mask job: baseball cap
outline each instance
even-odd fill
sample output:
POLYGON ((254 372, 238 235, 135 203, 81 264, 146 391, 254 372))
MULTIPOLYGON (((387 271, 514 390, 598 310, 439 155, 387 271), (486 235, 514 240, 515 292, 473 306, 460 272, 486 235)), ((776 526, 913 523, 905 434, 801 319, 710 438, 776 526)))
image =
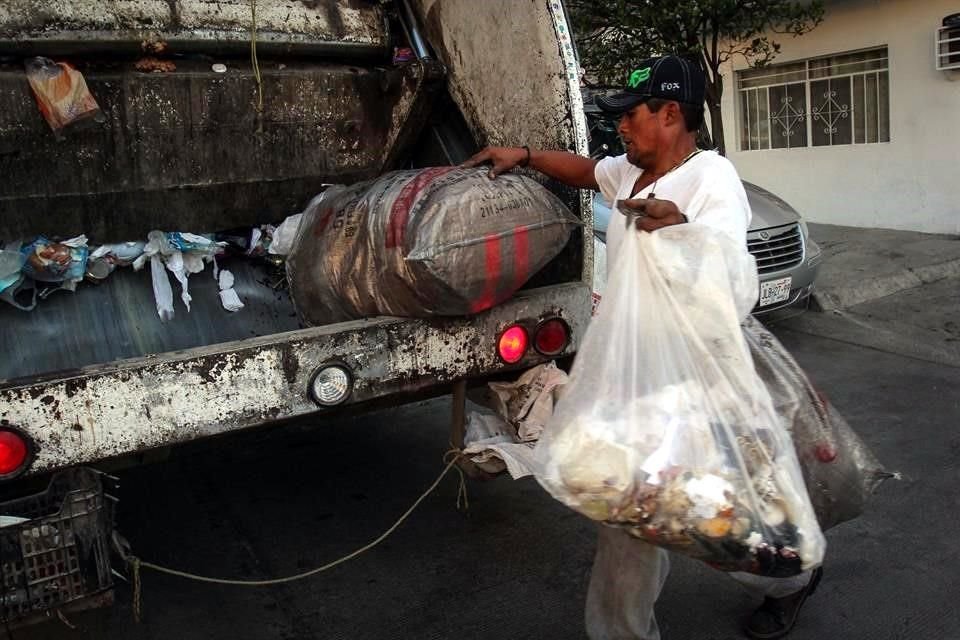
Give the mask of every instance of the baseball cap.
POLYGON ((671 55, 645 60, 632 70, 623 91, 609 96, 597 96, 594 101, 598 107, 607 113, 620 114, 652 98, 665 99, 698 106, 703 104, 705 92, 705 77, 699 66, 683 58, 671 55))

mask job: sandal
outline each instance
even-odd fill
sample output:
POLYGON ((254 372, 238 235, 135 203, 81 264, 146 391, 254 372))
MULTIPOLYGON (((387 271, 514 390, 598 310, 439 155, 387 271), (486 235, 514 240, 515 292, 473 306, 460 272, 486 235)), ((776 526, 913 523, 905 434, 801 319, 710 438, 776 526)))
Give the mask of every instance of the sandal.
POLYGON ((797 592, 781 598, 766 597, 762 605, 751 615, 746 624, 745 631, 748 636, 756 640, 770 640, 783 637, 789 633, 797 622, 800 610, 808 597, 814 593, 822 577, 823 569, 819 567, 813 571, 809 582, 804 588, 797 592))

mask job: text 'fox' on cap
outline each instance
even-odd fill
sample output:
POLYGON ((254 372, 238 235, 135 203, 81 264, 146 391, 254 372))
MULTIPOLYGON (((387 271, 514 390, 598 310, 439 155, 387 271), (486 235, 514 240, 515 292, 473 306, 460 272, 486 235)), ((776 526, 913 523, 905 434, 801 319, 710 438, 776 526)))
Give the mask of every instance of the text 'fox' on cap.
POLYGON ((657 58, 651 58, 644 61, 630 73, 623 91, 609 96, 597 96, 594 101, 601 110, 612 114, 621 114, 653 98, 676 101, 682 103, 698 106, 703 104, 705 92, 705 77, 699 66, 683 58, 671 55, 657 58))

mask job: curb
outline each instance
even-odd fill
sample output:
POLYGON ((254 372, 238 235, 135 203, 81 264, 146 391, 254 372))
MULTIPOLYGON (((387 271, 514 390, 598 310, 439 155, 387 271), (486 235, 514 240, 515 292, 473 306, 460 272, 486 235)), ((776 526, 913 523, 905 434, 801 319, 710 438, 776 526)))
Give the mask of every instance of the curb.
POLYGON ((855 286, 823 286, 819 284, 814 288, 813 299, 816 311, 830 311, 847 308, 950 277, 960 277, 960 257, 940 263, 905 269, 901 272, 880 277, 860 283, 855 286))

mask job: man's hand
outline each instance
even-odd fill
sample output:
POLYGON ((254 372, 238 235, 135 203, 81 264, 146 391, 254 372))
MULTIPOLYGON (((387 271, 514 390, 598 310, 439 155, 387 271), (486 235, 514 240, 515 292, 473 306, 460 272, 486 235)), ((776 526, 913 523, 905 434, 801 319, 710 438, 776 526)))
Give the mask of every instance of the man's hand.
POLYGON ((637 229, 644 231, 651 232, 661 228, 687 222, 686 217, 679 210, 676 204, 672 201, 653 198, 639 198, 623 201, 626 206, 636 211, 640 215, 635 222, 637 229))
POLYGON ((520 165, 528 159, 527 150, 523 148, 493 147, 488 147, 477 153, 461 165, 466 168, 475 167, 485 163, 491 163, 492 167, 488 174, 491 179, 520 165))

